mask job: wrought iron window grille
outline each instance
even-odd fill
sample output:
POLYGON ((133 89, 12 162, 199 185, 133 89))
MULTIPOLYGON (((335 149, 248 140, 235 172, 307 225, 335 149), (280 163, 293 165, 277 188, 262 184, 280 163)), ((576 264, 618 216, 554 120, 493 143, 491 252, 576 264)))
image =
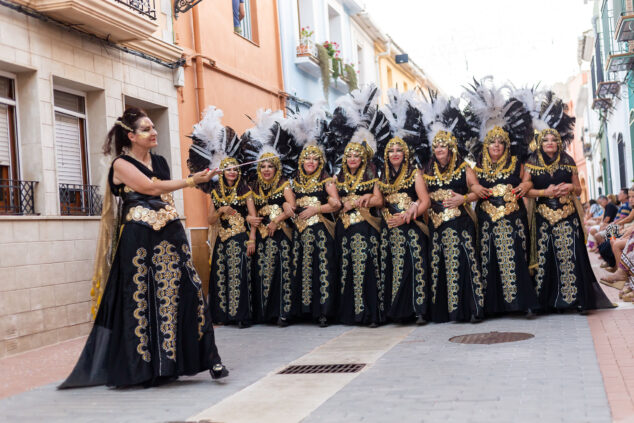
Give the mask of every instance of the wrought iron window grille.
POLYGON ((0 215, 31 215, 35 214, 34 201, 34 188, 38 181, 26 181, 10 179, 0 179, 0 215))
POLYGON ((155 0, 114 0, 118 3, 125 5, 142 15, 146 16, 152 20, 156 20, 157 19, 156 15, 155 0))
POLYGON ((99 186, 93 185, 67 184, 59 184, 60 208, 61 215, 72 215, 97 216, 101 214, 102 204, 102 198, 99 192, 99 186))

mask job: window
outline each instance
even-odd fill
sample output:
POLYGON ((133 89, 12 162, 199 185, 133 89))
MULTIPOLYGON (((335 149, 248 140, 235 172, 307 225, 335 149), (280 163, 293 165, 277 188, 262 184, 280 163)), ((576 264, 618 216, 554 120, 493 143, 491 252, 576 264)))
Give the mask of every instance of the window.
MULTIPOLYGON (((315 20, 314 5, 314 0, 297 0, 298 16, 298 35, 301 31, 301 28, 305 28, 308 32, 316 30, 315 20)), ((313 35, 313 40, 314 42, 317 36, 313 35)))
POLYGON ((17 152, 15 110, 16 105, 15 88, 15 83, 14 79, 0 76, 0 179, 18 179, 17 164, 17 152))
POLYGON ((97 187, 89 186, 86 141, 85 137, 86 129, 85 97, 81 94, 55 89, 54 96, 55 128, 54 132, 57 169, 60 197, 60 207, 62 215, 94 215, 99 213, 95 206, 100 203, 97 187))
POLYGON ((625 145, 622 134, 620 133, 618 134, 617 143, 618 155, 619 165, 620 187, 627 187, 626 169, 625 150, 625 145))
POLYGON ((236 33, 249 40, 257 43, 257 15, 256 0, 243 0, 244 16, 242 20, 239 20, 239 8, 236 12, 236 4, 239 6, 238 0, 233 0, 234 8, 234 29, 236 33))
POLYGON ((329 33, 329 37, 328 41, 336 42, 341 49, 342 43, 342 22, 341 15, 333 8, 329 4, 328 9, 328 19, 329 33))

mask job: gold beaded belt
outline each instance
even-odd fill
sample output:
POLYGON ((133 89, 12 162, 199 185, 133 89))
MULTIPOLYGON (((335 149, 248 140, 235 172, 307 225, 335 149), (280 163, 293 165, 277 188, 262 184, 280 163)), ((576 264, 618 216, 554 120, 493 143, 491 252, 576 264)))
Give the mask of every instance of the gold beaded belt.
POLYGON ((549 207, 545 204, 540 204, 537 208, 537 212, 543 217, 552 225, 566 218, 576 211, 574 205, 568 202, 560 209, 553 209, 549 207))
MULTIPOLYGON (((354 209, 348 212, 341 212, 340 218, 342 222, 345 229, 349 228, 352 225, 365 221, 365 219, 360 211, 360 209, 369 210, 366 208, 358 208, 358 209, 354 209)), ((349 201, 354 203, 360 196, 353 194, 342 198, 342 203, 346 204, 345 203, 349 201)))
MULTIPOLYGON (((295 218, 295 223, 300 233, 304 231, 308 227, 320 222, 320 214, 318 213, 308 219, 303 219, 299 217, 295 218)), ((313 206, 318 206, 321 204, 318 198, 313 196, 305 196, 307 197, 302 197, 297 200, 297 205, 300 207, 305 208, 313 206)))
POLYGON ((141 205, 130 208, 126 216, 126 221, 144 222, 150 226, 156 231, 160 230, 170 222, 179 218, 178 213, 174 207, 168 204, 165 207, 158 210, 154 210, 141 206, 141 205))
POLYGON ((453 197, 454 193, 452 190, 448 190, 443 189, 432 192, 429 197, 434 201, 439 202, 449 199, 453 197))
POLYGON ((512 185, 508 184, 498 184, 491 188, 490 188, 493 197, 502 197, 506 203, 504 205, 496 206, 489 201, 484 200, 481 204, 482 210, 486 212, 494 222, 497 221, 503 217, 519 210, 519 206, 515 197, 512 192, 512 185))
POLYGON ((232 215, 225 215, 223 214, 220 218, 223 220, 227 220, 229 224, 229 228, 220 227, 219 232, 219 237, 223 242, 232 237, 236 235, 241 233, 246 232, 245 220, 241 214, 237 212, 232 215))
MULTIPOLYGON (((142 222, 147 224, 157 231, 160 230, 170 222, 179 218, 178 213, 174 206, 173 195, 170 193, 160 195, 161 200, 167 204, 158 210, 154 210, 140 205, 133 207, 129 209, 125 219, 127 221, 131 221, 142 222)), ((135 192, 127 186, 124 186, 124 191, 128 193, 135 192)))
MULTIPOLYGON (((282 214, 283 212, 282 208, 276 204, 268 205, 261 208, 258 212, 259 215, 265 217, 267 215, 272 223, 274 219, 282 214)), ((266 238, 268 235, 268 229, 267 225, 262 224, 258 226, 258 229, 262 238, 266 238)))
POLYGON ((435 228, 437 228, 442 225, 443 222, 447 222, 451 220, 460 216, 461 214, 460 208, 456 207, 452 208, 447 208, 440 212, 434 212, 433 210, 429 210, 429 214, 435 228))

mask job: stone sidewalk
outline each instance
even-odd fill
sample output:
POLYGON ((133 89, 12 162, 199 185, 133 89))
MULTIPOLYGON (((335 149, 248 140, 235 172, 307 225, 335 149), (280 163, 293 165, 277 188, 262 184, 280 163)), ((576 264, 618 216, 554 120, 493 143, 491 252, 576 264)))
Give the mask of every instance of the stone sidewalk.
MULTIPOLYGON (((282 329, 270 326, 256 326, 244 330, 222 327, 217 329, 217 340, 223 360, 231 370, 231 376, 222 382, 211 382, 205 373, 153 389, 133 388, 118 390, 101 387, 56 391, 55 387, 70 370, 83 345, 81 339, 0 360, 0 422, 180 422, 203 415, 221 403, 231 406, 233 400, 248 412, 260 403, 280 411, 275 423, 286 421, 324 422, 374 422, 393 421, 414 422, 589 422, 634 422, 634 340, 631 335, 634 322, 634 307, 626 304, 614 310, 595 312, 586 317, 575 314, 542 316, 530 321, 518 316, 487 320, 480 324, 432 324, 422 327, 387 326, 378 330, 345 326, 333 326, 323 329, 310 325, 296 325, 282 329), (292 401, 292 395, 276 395, 276 390, 263 391, 254 388, 273 377, 284 385, 284 392, 300 391, 311 385, 310 378, 276 375, 277 371, 289 363, 327 357, 334 362, 350 362, 364 345, 381 344, 387 330, 396 332, 405 329, 404 336, 375 354, 364 370, 353 377, 331 383, 329 393, 308 408, 302 401, 292 401), (490 331, 527 332, 536 335, 532 339, 507 344, 479 345, 454 344, 448 341, 451 336, 490 331), (339 341, 347 338, 359 340, 356 346, 339 341), (328 345, 328 355, 318 355, 328 345)), ((617 299, 616 290, 605 287, 611 298, 617 299)), ((323 382, 331 376, 316 376, 311 380, 323 382)))

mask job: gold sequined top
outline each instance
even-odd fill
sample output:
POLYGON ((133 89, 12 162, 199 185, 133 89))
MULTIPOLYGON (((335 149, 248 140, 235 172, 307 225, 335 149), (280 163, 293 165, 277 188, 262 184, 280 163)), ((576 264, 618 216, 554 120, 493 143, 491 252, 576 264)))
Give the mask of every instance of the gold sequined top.
POLYGON ((220 226, 219 233, 219 237, 223 242, 230 238, 239 234, 247 232, 246 217, 248 216, 247 199, 252 196, 252 191, 243 183, 238 182, 238 186, 234 188, 219 186, 213 189, 211 193, 211 198, 215 208, 217 209, 224 206, 228 206, 237 211, 233 215, 226 213, 221 215, 219 219, 220 226))

